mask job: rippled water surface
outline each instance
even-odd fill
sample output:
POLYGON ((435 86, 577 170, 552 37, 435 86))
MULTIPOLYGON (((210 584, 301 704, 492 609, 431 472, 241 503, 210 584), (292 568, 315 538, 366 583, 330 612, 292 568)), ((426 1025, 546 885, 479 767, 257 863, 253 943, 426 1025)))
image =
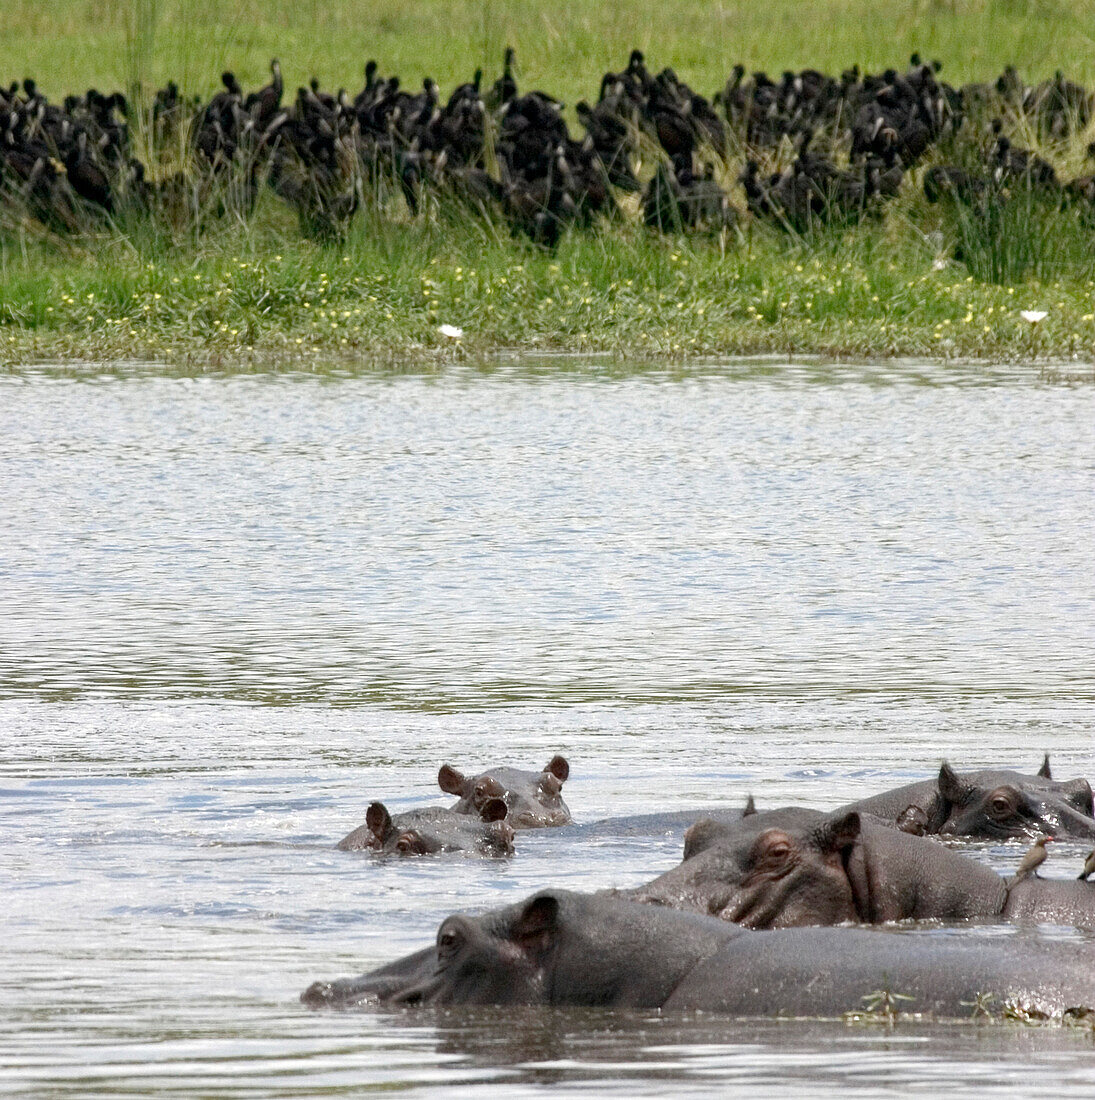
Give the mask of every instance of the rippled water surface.
MULTIPOLYGON (((566 797, 578 820, 719 802, 828 806, 932 773, 941 761, 1033 769, 1048 750, 1058 775, 1095 773, 1095 387, 1050 384, 1028 368, 788 365, 773 361, 655 373, 563 362, 436 374, 162 376, 156 372, 20 371, 0 377, 0 771, 0 1089, 35 1095, 300 1096, 374 1090, 534 1093, 552 1086, 616 1095, 949 1092, 955 1095, 1081 1093, 1095 1088, 1095 1047, 1089 1034, 1058 1028, 750 1022, 579 1012, 308 1013, 296 997, 312 979, 354 973, 426 943, 447 912, 510 902, 546 884, 582 890, 641 882, 679 860, 679 835, 563 840, 549 833, 519 834, 513 860, 432 859, 386 863, 332 849, 377 797, 394 811, 439 800, 437 765, 541 764, 560 751, 572 762, 566 797)), ((1084 848, 1061 844, 1045 870, 1074 877, 1084 848)), ((1023 849, 1001 844, 974 853, 1005 870, 1023 849)))

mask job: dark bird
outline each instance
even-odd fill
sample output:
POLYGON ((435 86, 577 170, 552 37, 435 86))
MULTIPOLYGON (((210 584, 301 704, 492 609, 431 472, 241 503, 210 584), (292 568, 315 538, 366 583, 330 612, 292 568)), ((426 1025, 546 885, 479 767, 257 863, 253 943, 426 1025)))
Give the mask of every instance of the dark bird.
POLYGON ((1010 890, 1021 881, 1030 876, 1046 860, 1047 856, 1045 845, 1055 839, 1044 835, 1038 838, 1022 859, 1014 876, 1007 881, 1006 888, 1010 890))
POLYGON ((503 74, 493 85, 488 94, 486 100, 489 109, 496 110, 508 103, 517 97, 518 88, 514 72, 515 50, 511 47, 507 47, 504 52, 503 74))
POLYGON ((1078 876, 1078 880, 1085 881, 1093 874, 1095 874, 1095 850, 1091 850, 1086 856, 1082 873, 1078 876))

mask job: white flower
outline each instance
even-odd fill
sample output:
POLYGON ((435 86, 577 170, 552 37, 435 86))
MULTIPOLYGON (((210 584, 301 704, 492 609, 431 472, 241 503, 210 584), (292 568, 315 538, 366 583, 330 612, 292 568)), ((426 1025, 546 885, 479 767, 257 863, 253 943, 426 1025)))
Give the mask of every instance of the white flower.
POLYGON ((946 269, 948 265, 947 259, 943 257, 937 257, 932 264, 932 270, 938 271, 946 269))
POLYGON ((1048 315, 1047 311, 1029 310, 1020 311, 1020 317, 1033 325, 1038 323, 1045 319, 1048 315))
POLYGON ((462 328, 448 324, 443 324, 439 326, 438 331, 441 335, 451 339, 459 339, 463 337, 464 331, 462 328))

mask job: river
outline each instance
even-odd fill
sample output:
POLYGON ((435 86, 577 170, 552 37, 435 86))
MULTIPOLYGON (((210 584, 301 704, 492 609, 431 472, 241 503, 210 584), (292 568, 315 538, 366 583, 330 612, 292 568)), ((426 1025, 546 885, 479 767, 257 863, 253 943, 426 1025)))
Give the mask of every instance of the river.
MULTIPOLYGON (((576 819, 744 801, 825 807, 935 773, 940 762, 1034 770, 1049 751, 1057 777, 1095 773, 1095 387, 1050 381, 1032 367, 749 361, 658 370, 591 360, 553 359, 434 371, 223 372, 27 367, 0 374, 0 883, 0 1091, 35 1096, 325 1096, 373 1091, 538 1094, 551 1087, 600 1095, 873 1095, 926 1089, 961 1096, 1054 1094, 1095 1088, 1092 1034, 1058 1027, 727 1021, 581 1012, 311 1013, 296 998, 314 978, 354 974, 426 943, 448 912, 507 903, 545 885, 584 889, 639 883, 679 861, 679 839, 663 835, 562 844, 548 833, 519 834, 513 860, 445 858, 385 862, 332 848, 378 798, 393 811, 438 801, 437 766, 540 765, 560 751, 572 764, 565 795, 576 819)), ((1060 843, 1042 873, 1075 877, 1085 846, 1060 843)), ((984 844, 974 854, 1007 871, 1025 846, 984 844)))

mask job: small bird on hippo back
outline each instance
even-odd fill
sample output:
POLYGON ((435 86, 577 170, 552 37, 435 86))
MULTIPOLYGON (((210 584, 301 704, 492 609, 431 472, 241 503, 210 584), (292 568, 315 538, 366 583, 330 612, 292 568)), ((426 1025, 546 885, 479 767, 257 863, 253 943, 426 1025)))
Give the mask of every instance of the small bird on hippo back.
POLYGON ((1006 884, 1009 890, 1021 881, 1033 874, 1036 870, 1047 859, 1046 845, 1053 841, 1053 837, 1043 835, 1039 837, 1023 857, 1015 874, 1006 884))

